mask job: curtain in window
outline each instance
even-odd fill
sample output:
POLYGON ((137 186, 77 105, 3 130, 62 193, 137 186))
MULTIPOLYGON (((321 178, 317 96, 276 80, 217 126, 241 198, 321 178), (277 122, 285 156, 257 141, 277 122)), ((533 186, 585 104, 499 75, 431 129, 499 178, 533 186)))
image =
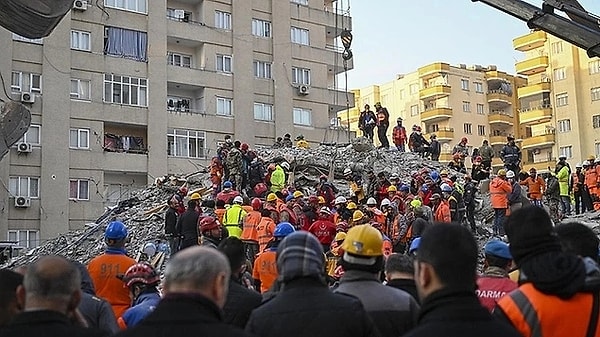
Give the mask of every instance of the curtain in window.
POLYGON ((113 27, 107 27, 105 46, 104 53, 108 55, 117 56, 133 59, 138 61, 147 62, 147 33, 136 31, 113 27))

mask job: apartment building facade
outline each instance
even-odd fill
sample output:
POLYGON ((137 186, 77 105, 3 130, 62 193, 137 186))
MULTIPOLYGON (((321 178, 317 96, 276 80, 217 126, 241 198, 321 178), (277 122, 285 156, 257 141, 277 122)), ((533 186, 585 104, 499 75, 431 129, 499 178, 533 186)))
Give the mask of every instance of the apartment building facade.
MULTIPOLYGON (((498 70, 494 65, 489 67, 460 65, 455 66, 439 62, 426 65, 409 74, 399 75, 395 80, 379 85, 374 85, 354 90, 355 107, 348 112, 342 111, 338 114, 342 121, 342 125, 348 125, 348 114, 351 130, 357 130, 358 117, 365 104, 372 106, 378 101, 390 111, 390 127, 387 137, 392 138, 392 129, 398 117, 403 118, 403 124, 410 134, 412 125, 420 125, 427 139, 434 133, 442 145, 442 154, 439 161, 450 161, 452 148, 463 137, 467 137, 470 148, 480 147, 484 139, 488 140, 498 154, 506 140, 506 135, 518 135, 518 122, 517 117, 518 105, 516 89, 525 85, 525 80, 498 70)), ((493 161, 494 166, 502 166, 501 161, 497 158, 493 161)))
MULTIPOLYGON (((73 9, 47 38, 32 41, 0 29, 0 41, 4 47, 0 68, 8 95, 27 104, 32 113, 32 126, 22 140, 0 163, 0 177, 6 188, 0 191, 0 234, 24 247, 32 247, 45 240, 93 221, 103 212, 106 205, 128 198, 131 192, 164 175, 193 172, 213 156, 220 140, 227 134, 255 146, 271 146, 276 136, 303 134, 310 142, 320 142, 335 123, 337 111, 346 108, 346 93, 335 88, 336 76, 344 71, 338 38, 343 29, 352 29, 350 17, 335 0, 105 0, 101 1, 76 1, 73 9)), ((350 59, 346 69, 354 68, 350 59)))

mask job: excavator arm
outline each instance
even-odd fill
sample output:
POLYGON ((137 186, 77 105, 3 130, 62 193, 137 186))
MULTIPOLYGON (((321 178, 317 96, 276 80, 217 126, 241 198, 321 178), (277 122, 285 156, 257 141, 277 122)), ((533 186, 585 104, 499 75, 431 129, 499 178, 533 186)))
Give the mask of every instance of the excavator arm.
POLYGON ((577 0, 545 0, 541 8, 521 0, 471 0, 474 2, 482 2, 486 4, 521 20, 526 22, 530 29, 535 29, 544 31, 581 48, 586 50, 589 57, 600 57, 600 17, 586 11, 577 0), (566 17, 556 14, 555 10, 562 11, 568 16, 566 17))

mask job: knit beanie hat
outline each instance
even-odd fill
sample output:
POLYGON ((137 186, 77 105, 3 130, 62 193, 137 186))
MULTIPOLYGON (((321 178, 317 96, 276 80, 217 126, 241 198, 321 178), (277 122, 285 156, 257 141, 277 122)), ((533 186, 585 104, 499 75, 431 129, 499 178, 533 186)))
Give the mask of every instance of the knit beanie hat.
POLYGON ((320 278, 324 273, 324 253, 321 245, 315 236, 305 231, 298 231, 287 236, 279 245, 277 252, 277 269, 279 274, 278 279, 285 283, 298 278, 307 277, 311 277, 320 278))

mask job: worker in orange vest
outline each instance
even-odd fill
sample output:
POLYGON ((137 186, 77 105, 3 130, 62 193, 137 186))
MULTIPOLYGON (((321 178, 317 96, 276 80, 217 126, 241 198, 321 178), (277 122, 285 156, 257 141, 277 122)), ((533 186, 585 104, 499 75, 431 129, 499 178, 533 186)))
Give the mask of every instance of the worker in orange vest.
POLYGON ((264 251, 267 246, 268 242, 272 239, 273 235, 276 225, 275 221, 270 217, 271 211, 263 208, 261 211, 261 219, 257 227, 257 232, 258 252, 260 253, 264 251))
POLYGON ((276 261, 277 253, 277 248, 280 242, 288 235, 295 231, 294 227, 288 222, 283 222, 278 224, 273 234, 273 240, 269 243, 269 247, 264 251, 259 254, 255 261, 253 271, 253 277, 256 289, 260 289, 261 294, 267 292, 271 287, 277 278, 278 274, 276 261))
POLYGON ((262 203, 260 199, 254 198, 251 203, 251 210, 248 210, 247 215, 243 220, 243 224, 242 233, 240 238, 243 242, 245 247, 245 251, 248 259, 253 263, 255 257, 259 252, 258 236, 258 232, 257 228, 262 218, 260 211, 262 207, 262 203))
POLYGON ((592 207, 596 210, 596 205, 600 205, 599 195, 598 197, 599 178, 597 162, 596 158, 592 155, 588 157, 588 164, 589 166, 585 172, 585 184, 590 195, 592 203, 592 207))
POLYGON ((542 204, 542 197, 544 193, 546 186, 544 179, 540 176, 537 175, 537 170, 532 167, 529 172, 529 177, 519 182, 520 185, 527 186, 527 191, 528 197, 531 203, 539 207, 543 207, 542 204))
POLYGON ((447 223, 451 223, 451 214, 449 206, 448 201, 444 200, 438 193, 435 193, 429 198, 433 205, 434 219, 435 222, 447 223))
POLYGON ((506 169, 500 169, 497 175, 489 185, 492 208, 494 209, 494 215, 493 234, 504 236, 504 231, 503 224, 508 207, 508 196, 512 191, 512 187, 506 176, 507 174, 506 169))

